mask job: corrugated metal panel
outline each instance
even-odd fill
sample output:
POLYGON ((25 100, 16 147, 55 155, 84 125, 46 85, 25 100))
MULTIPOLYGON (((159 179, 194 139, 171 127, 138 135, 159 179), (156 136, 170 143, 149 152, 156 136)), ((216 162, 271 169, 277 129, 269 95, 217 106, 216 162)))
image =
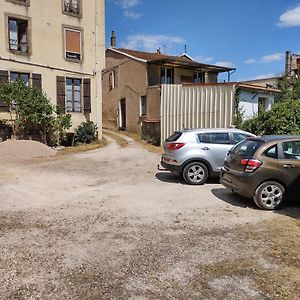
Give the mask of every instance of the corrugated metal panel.
POLYGON ((233 123, 234 102, 235 94, 235 85, 220 84, 220 85, 187 86, 179 85, 161 85, 161 141, 163 141, 176 130, 180 130, 184 128, 229 128, 233 123))

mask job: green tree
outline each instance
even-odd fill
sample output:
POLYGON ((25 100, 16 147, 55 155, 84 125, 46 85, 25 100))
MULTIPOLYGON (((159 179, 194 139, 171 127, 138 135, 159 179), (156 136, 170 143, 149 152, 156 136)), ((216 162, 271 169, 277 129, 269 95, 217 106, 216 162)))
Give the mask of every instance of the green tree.
MULTIPOLYGON (((25 135, 40 135, 48 138, 51 135, 58 135, 57 141, 60 141, 63 137, 67 129, 71 127, 71 116, 68 114, 56 113, 58 112, 56 107, 52 105, 48 97, 42 90, 26 86, 24 82, 20 79, 16 79, 18 80, 3 84, 0 87, 0 98, 8 105, 10 113, 13 135, 21 137, 25 135)), ((55 139, 51 136, 51 140, 55 139)))

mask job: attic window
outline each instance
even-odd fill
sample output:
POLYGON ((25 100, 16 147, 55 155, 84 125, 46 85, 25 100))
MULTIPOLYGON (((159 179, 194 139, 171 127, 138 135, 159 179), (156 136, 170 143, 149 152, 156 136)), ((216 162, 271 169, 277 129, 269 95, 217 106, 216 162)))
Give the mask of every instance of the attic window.
POLYGON ((80 0, 63 0, 63 12, 69 14, 76 16, 80 16, 81 12, 81 5, 80 0))

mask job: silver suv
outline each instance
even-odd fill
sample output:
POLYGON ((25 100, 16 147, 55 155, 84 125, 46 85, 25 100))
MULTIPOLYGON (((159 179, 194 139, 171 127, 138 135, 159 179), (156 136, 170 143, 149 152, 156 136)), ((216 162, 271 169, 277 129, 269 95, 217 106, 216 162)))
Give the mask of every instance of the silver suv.
POLYGON ((182 175, 186 183, 193 185, 200 185, 206 182, 209 177, 218 176, 227 153, 234 145, 248 137, 253 137, 254 135, 250 133, 236 129, 195 129, 189 130, 176 131, 167 139, 163 145, 164 149, 161 159, 161 165, 166 169, 172 172, 182 175))

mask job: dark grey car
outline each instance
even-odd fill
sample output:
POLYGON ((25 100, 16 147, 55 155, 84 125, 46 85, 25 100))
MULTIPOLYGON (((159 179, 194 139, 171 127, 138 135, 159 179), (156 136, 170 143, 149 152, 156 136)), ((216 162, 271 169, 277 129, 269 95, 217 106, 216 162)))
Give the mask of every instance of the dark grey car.
POLYGON ((253 134, 237 129, 222 129, 214 128, 212 129, 198 129, 177 131, 168 138, 163 145, 164 149, 161 159, 161 165, 166 169, 175 173, 182 174, 183 178, 188 184, 197 185, 203 184, 211 176, 216 176, 219 174, 227 152, 236 144, 247 137, 254 136, 253 134))

